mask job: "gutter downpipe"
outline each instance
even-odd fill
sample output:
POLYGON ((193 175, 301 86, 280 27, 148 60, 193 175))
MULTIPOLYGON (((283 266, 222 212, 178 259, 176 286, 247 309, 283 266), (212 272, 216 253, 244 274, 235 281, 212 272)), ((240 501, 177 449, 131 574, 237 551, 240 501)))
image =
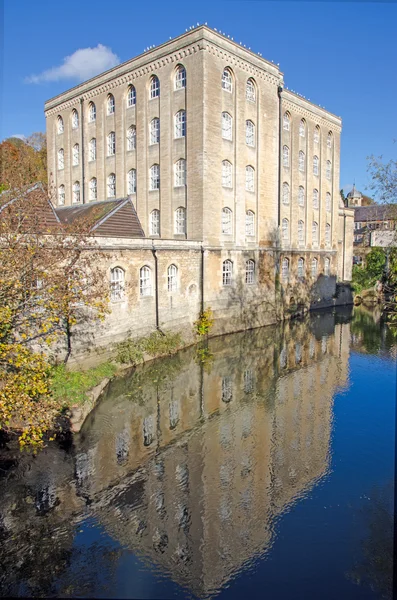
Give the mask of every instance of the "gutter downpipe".
POLYGON ((281 101, 282 101, 281 95, 283 88, 280 84, 277 91, 279 100, 279 145, 278 152, 279 150, 278 171, 278 217, 277 221, 278 229, 280 228, 281 210, 281 204, 280 206, 281 198, 281 166, 282 156, 281 152, 282 148, 281 146, 282 130, 282 105, 281 101))
POLYGON ((342 269, 342 273, 343 283, 345 280, 345 258, 346 244, 345 240, 346 236, 346 215, 344 210, 344 220, 343 239, 343 252, 342 259, 343 257, 342 269))
POLYGON ((154 239, 152 242, 152 251, 154 259, 155 265, 155 307, 156 325, 156 329, 162 333, 159 327, 159 317, 158 296, 158 259, 155 246, 154 245, 154 239))
POLYGON ((82 172, 82 185, 81 189, 82 193, 82 202, 84 205, 85 201, 85 182, 84 159, 84 115, 83 111, 84 105, 84 99, 80 97, 80 105, 81 111, 80 109, 81 131, 81 153, 82 169, 81 174, 82 172))

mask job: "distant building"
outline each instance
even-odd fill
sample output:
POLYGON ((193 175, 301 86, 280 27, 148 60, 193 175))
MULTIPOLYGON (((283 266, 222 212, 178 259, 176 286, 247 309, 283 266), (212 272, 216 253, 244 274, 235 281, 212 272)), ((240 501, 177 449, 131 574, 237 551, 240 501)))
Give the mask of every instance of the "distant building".
MULTIPOLYGON (((361 264, 365 260, 365 256, 370 252, 371 247, 397 246, 395 233, 397 226, 397 207, 386 205, 374 204, 369 206, 356 206, 354 214, 354 241, 353 264, 361 264)), ((360 201, 356 191, 354 196, 351 197, 351 201, 360 201)))

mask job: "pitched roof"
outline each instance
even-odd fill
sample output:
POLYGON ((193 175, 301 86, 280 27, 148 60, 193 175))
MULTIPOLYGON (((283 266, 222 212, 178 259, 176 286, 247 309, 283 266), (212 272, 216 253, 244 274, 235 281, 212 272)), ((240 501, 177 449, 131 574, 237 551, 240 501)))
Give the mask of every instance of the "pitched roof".
POLYGON ((46 233, 59 229, 60 222, 53 205, 42 183, 35 183, 37 184, 25 186, 18 190, 7 190, 0 194, 0 213, 6 214, 6 210, 12 219, 18 219, 20 230, 25 232, 46 233))
POLYGON ((397 206, 393 206, 386 204, 374 204, 374 205, 359 207, 355 209, 354 218, 355 222, 381 221, 391 219, 397 219, 397 206))

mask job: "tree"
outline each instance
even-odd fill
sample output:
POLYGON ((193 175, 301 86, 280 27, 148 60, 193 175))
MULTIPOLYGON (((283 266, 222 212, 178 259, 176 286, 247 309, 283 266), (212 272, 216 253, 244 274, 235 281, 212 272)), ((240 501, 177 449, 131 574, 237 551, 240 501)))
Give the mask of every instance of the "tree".
POLYGON ((346 201, 346 197, 344 193, 343 189, 344 188, 340 189, 340 195, 343 203, 346 207, 347 202, 346 201))
POLYGON ((369 187, 375 194, 379 201, 386 203, 393 204, 397 204, 397 161, 392 159, 386 163, 383 162, 382 156, 377 157, 373 156, 368 157, 368 171, 372 179, 372 181, 369 187))
POLYGON ((25 140, 17 138, 9 138, 0 144, 0 191, 11 189, 19 188, 33 183, 40 182, 45 186, 47 185, 47 161, 46 140, 45 133, 34 133, 25 140))

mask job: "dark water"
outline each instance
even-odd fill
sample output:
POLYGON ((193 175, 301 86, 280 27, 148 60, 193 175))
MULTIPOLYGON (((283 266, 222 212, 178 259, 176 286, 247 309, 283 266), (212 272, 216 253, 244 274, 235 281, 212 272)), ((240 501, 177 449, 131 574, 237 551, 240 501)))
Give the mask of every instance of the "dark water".
MULTIPOLYGON (((24 455, 14 467, 3 471, 0 481, 0 585, 1 595, 134 598, 206 597, 293 599, 374 599, 391 597, 394 463, 396 352, 389 329, 379 323, 378 315, 359 309, 352 318, 351 310, 317 314, 301 321, 211 340, 208 359, 202 365, 193 348, 149 365, 114 381, 68 450, 53 444, 33 460, 24 455)), ((3 449, 3 465, 11 466, 3 449)))

